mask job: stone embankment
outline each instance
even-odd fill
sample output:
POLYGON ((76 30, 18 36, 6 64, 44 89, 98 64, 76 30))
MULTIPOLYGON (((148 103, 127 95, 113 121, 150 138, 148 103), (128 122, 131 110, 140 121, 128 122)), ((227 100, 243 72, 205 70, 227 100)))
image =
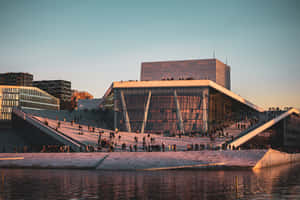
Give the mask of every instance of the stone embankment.
POLYGON ((264 155, 256 164, 253 168, 253 169, 257 169, 262 168, 269 167, 291 163, 300 162, 300 153, 296 153, 292 154, 282 152, 271 149, 269 149, 264 155))
POLYGON ((0 154, 0 168, 35 168, 78 169, 116 170, 153 170, 176 169, 214 169, 237 168, 242 168, 255 169, 288 163, 300 161, 300 154, 290 154, 284 153, 269 149, 271 150, 252 150, 230 151, 211 151, 207 150, 203 151, 185 152, 120 152, 104 153, 100 152, 90 153, 4 153, 0 154))

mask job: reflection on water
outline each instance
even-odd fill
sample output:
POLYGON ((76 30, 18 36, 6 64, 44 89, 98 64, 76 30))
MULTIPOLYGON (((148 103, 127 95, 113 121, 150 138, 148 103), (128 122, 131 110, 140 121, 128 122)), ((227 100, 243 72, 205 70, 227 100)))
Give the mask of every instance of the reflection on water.
POLYGON ((122 199, 300 199, 300 164, 283 166, 255 171, 248 170, 240 171, 167 171, 145 172, 130 172, 124 171, 120 172, 79 170, 45 170, 13 169, 0 169, 0 200, 17 199, 122 199))

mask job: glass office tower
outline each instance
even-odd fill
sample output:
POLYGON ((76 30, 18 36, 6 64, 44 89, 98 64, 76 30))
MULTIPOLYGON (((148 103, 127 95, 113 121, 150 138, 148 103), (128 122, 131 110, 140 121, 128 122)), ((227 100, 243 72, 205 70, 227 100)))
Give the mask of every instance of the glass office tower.
POLYGON ((14 86, 9 86, 4 85, 0 86, 0 120, 11 120, 11 114, 13 107, 23 108, 36 109, 38 109, 59 110, 59 101, 58 99, 39 89, 34 87, 14 86))

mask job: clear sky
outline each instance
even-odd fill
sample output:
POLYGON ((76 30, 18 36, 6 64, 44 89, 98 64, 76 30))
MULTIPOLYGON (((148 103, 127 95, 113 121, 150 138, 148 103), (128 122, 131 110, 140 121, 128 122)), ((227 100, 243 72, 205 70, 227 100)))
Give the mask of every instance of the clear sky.
POLYGON ((101 97, 112 81, 125 80, 139 80, 141 62, 148 61, 174 60, 211 58, 214 50, 217 58, 231 65, 232 90, 236 93, 263 107, 274 106, 291 106, 300 108, 300 1, 296 0, 242 0, 178 1, 174 0, 168 1, 158 0, 145 1, 139 0, 135 1, 125 0, 115 1, 83 0, 0 0, 0 72, 18 71, 33 73, 35 80, 50 79, 60 79, 71 80, 73 88, 89 91, 96 97, 101 97))

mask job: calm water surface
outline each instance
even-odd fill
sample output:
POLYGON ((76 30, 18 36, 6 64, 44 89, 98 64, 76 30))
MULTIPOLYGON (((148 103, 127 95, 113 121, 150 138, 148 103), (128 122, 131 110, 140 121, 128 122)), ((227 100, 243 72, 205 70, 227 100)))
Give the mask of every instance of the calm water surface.
POLYGON ((53 170, 9 169, 0 169, 0 200, 33 199, 45 199, 49 200, 58 199, 66 199, 70 200, 81 199, 223 199, 300 199, 300 164, 289 165, 256 171, 247 170, 241 171, 167 171, 145 172, 129 172, 125 171, 119 172, 103 171, 81 170, 53 170))

